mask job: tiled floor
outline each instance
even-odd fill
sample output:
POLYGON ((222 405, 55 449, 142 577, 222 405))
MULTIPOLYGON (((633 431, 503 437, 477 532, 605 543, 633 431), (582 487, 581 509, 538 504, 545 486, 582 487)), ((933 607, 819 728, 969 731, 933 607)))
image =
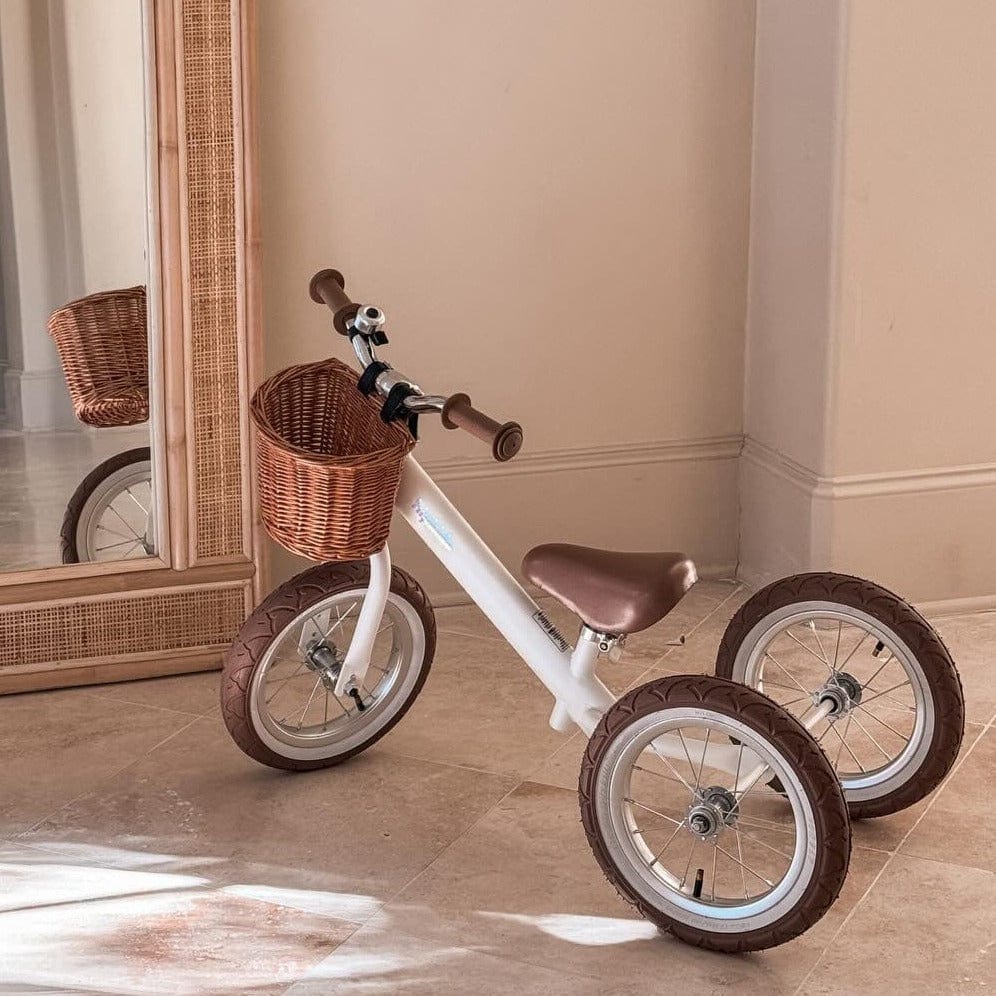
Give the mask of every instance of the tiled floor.
MULTIPOLYGON (((769 952, 735 957, 705 953, 661 936, 615 896, 590 855, 579 821, 575 789, 582 737, 561 738, 547 727, 547 695, 475 609, 439 609, 440 639, 432 674, 412 712, 379 745, 342 767, 300 776, 274 772, 250 762, 229 740, 217 708, 217 673, 0 699, 0 993, 487 993, 542 994, 716 992, 731 987, 753 993, 959 993, 991 991, 996 984, 996 853, 990 792, 996 781, 996 686, 989 661, 996 645, 996 612, 936 620, 962 669, 970 721, 959 765, 940 791, 904 814, 856 826, 849 882, 830 913, 802 938, 769 952)), ((663 624, 635 639, 624 662, 602 669, 616 689, 672 671, 709 671, 725 623, 746 594, 732 583, 702 582, 663 624)), ((567 627, 564 610, 547 602, 547 612, 567 627)))

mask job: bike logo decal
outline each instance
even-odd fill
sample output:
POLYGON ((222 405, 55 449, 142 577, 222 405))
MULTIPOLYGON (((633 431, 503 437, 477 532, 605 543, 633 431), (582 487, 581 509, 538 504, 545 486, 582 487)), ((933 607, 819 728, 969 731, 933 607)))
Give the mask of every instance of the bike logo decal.
POLYGON ((544 631, 549 638, 558 648, 563 653, 567 653, 570 649, 570 645, 553 623, 540 609, 534 613, 532 617, 536 622, 544 631))
POLYGON ((412 508, 419 523, 427 528, 444 546, 449 551, 453 551, 452 536, 437 516, 430 510, 422 499, 418 498, 413 504, 412 508))

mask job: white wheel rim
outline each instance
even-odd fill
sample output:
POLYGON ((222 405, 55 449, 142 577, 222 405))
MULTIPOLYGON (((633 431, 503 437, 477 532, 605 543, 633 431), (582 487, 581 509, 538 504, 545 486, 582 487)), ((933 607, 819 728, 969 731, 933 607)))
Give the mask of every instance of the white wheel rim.
POLYGON ((936 715, 927 680, 920 663, 904 641, 888 627, 865 611, 831 601, 811 601, 791 604, 764 616, 743 639, 735 658, 732 677, 770 696, 799 718, 814 707, 804 696, 818 692, 819 682, 814 676, 822 656, 826 681, 835 673, 851 674, 862 687, 862 699, 851 709, 812 730, 827 754, 850 801, 863 801, 882 797, 904 785, 921 766, 931 746, 936 715), (877 657, 868 658, 878 642, 884 646, 877 657), (792 635, 807 647, 796 647, 792 635))
POLYGON ((776 747, 741 722, 706 708, 663 709, 633 722, 615 737, 600 764, 593 797, 604 842, 615 866, 643 899, 672 919, 695 927, 726 933, 745 932, 766 926, 786 915, 799 902, 814 873, 818 846, 813 808, 793 768, 776 747), (784 798, 760 782, 737 797, 739 820, 722 828, 713 841, 698 838, 687 826, 687 811, 696 791, 710 787, 729 787, 736 777, 712 769, 696 771, 692 762, 666 761, 649 745, 659 737, 677 735, 688 737, 692 731, 728 742, 733 738, 768 764, 786 788, 784 798), (652 789, 656 806, 637 798, 633 775, 663 772, 672 785, 652 789), (691 876, 702 868, 703 889, 697 898, 691 876), (654 832, 647 829, 645 816, 667 818, 654 832), (780 814, 761 821, 755 813, 780 814))
POLYGON ((76 529, 76 546, 80 559, 87 562, 132 559, 151 555, 155 549, 152 508, 152 475, 151 460, 142 460, 120 468, 100 481, 87 498, 81 510, 76 529))
POLYGON ((345 653, 366 589, 352 589, 331 595, 295 616, 272 640, 254 671, 249 690, 250 716, 254 730, 266 746, 282 757, 299 760, 326 759, 352 751, 378 734, 390 722, 410 696, 422 670, 425 652, 425 633, 422 621, 412 604, 390 592, 362 694, 366 709, 361 712, 349 697, 337 697, 323 685, 320 675, 308 668, 306 648, 312 634, 325 636, 341 658, 345 653))

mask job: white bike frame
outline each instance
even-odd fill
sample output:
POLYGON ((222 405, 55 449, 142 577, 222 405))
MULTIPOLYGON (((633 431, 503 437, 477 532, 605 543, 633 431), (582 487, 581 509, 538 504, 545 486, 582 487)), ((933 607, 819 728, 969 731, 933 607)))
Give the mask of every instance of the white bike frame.
MULTIPOLYGON (((600 651, 597 642, 581 638, 573 648, 441 491, 412 456, 408 456, 403 467, 395 508, 425 543, 551 693, 556 701, 549 723, 560 732, 568 732, 574 724, 589 736, 616 698, 593 673, 600 651)), ((336 685, 336 694, 343 694, 348 687, 361 687, 389 592, 391 568, 390 554, 386 548, 370 557, 370 580, 347 655, 336 685)), ((664 735, 654 740, 654 748, 662 755, 739 774, 736 791, 745 791, 765 774, 768 767, 739 746, 711 743, 706 746, 686 737, 683 744, 674 736, 664 735)), ((830 705, 823 705, 804 721, 810 729, 829 713, 830 705)))

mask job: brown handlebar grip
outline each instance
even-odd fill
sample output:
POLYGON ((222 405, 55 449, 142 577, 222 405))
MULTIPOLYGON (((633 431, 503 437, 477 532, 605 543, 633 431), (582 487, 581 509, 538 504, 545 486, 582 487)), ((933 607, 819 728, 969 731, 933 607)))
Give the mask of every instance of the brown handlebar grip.
POLYGON ((344 289, 344 277, 339 271, 332 269, 324 269, 315 274, 310 281, 309 292, 313 301, 326 304, 333 313, 333 324, 337 332, 347 336, 350 330, 346 323, 355 317, 360 306, 351 301, 344 289))
POLYGON ((457 393, 446 400, 442 412, 442 424, 449 429, 461 429, 491 445, 494 459, 500 462, 508 461, 518 453, 523 443, 523 430, 519 424, 511 421, 501 424, 483 413, 473 408, 469 396, 463 393, 457 393))

